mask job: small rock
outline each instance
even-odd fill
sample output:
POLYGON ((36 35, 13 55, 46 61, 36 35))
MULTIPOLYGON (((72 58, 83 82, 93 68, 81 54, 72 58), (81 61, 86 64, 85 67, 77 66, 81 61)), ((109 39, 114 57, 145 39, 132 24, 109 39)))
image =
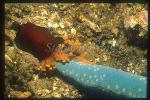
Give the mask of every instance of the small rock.
POLYGON ((66 92, 70 92, 69 91, 68 87, 67 89, 65 89, 66 92))
POLYGON ((60 88, 60 90, 59 88, 60 92, 64 92, 64 88, 60 88))
POLYGON ((57 8, 58 6, 55 4, 53 4, 53 7, 57 8))
POLYGON ((43 96, 43 97, 50 93, 51 92, 47 89, 41 89, 37 90, 38 95, 43 96))
POLYGON ((55 22, 55 21, 59 21, 60 19, 60 17, 58 13, 56 12, 52 13, 49 18, 49 19, 55 22))
POLYGON ((66 20, 65 22, 65 26, 70 27, 72 26, 72 23, 71 22, 66 20))
POLYGON ((128 68, 127 66, 127 71, 130 72, 129 66, 128 68))
POLYGON ((95 62, 99 62, 100 60, 100 58, 96 58, 95 61, 95 62))
POLYGON ((103 55, 103 61, 107 61, 108 59, 109 58, 105 55, 103 55))
POLYGON ((47 25, 49 28, 52 27, 52 23, 50 22, 49 21, 47 25))
POLYGON ((60 26, 56 23, 55 22, 52 26, 54 27, 52 28, 56 28, 55 29, 59 27, 60 26))
POLYGON ((15 64, 17 64, 16 60, 14 63, 15 64))
POLYGON ((109 40, 108 43, 109 44, 113 46, 114 47, 119 44, 117 42, 113 37, 113 40, 109 40))
POLYGON ((52 97, 57 98, 61 98, 62 96, 62 95, 56 92, 54 92, 50 95, 52 95, 52 97))
POLYGON ((135 72, 133 69, 132 71, 133 75, 135 72))
POLYGON ((57 88, 58 87, 53 86, 53 90, 54 92, 57 88))
POLYGON ((24 92, 18 91, 13 91, 9 94, 11 94, 11 96, 18 98, 27 98, 31 96, 32 94, 32 93, 28 91, 24 92))
POLYGON ((60 24, 59 24, 61 28, 65 28, 64 23, 60 22, 60 24))
POLYGON ((5 55, 5 60, 8 61, 12 62, 12 60, 6 53, 5 55))
POLYGON ((120 30, 116 27, 113 27, 111 31, 113 33, 116 35, 118 35, 119 31, 120 30))
POLYGON ((71 28, 71 33, 75 35, 76 34, 76 30, 73 28, 71 28))
POLYGON ((35 81, 39 79, 39 76, 38 75, 34 75, 33 78, 34 82, 35 81))
POLYGON ((41 12, 41 16, 48 15, 47 11, 43 9, 41 12))

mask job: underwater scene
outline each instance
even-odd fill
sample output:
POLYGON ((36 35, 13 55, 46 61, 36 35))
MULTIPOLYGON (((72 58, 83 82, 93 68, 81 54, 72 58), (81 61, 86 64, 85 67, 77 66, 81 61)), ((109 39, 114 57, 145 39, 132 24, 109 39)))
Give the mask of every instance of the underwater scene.
POLYGON ((143 3, 5 3, 5 70, 4 74, 5 80, 5 97, 8 98, 147 98, 147 51, 148 45, 147 41, 148 37, 148 5, 143 3))

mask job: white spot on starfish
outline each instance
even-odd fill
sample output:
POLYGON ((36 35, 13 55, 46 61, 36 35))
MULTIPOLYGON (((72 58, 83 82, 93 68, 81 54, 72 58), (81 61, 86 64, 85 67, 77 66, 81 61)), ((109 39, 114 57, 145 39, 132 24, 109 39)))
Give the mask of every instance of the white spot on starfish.
POLYGON ((87 74, 83 74, 84 78, 86 75, 87 74))
POLYGON ((104 75, 103 73, 103 77, 106 77, 105 73, 104 75))
POLYGON ((92 68, 88 67, 89 70, 92 70, 90 69, 92 68))
POLYGON ((124 88, 121 90, 124 92, 127 90, 124 88))
POLYGON ((119 86, 117 85, 114 87, 117 89, 119 89, 119 86))
POLYGON ((89 78, 91 79, 92 77, 90 74, 89 78))
POLYGON ((108 84, 107 89, 110 89, 110 85, 109 86, 108 84))
POLYGON ((140 92, 143 90, 140 88, 137 90, 140 92))
POLYGON ((80 75, 76 74, 74 75, 77 77, 80 75))
POLYGON ((96 76, 98 75, 94 75, 94 78, 98 77, 96 76))
POLYGON ((102 81, 104 80, 101 75, 100 78, 102 81))
POLYGON ((129 92, 129 96, 133 95, 132 94, 132 92, 129 92))

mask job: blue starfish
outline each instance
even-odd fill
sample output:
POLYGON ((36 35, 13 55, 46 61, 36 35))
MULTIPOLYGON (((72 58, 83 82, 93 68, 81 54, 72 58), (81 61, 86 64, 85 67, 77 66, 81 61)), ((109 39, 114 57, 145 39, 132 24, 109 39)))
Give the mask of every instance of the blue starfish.
POLYGON ((126 97, 133 98, 145 98, 146 96, 146 83, 147 85, 146 77, 142 76, 136 75, 126 72, 116 69, 106 66, 101 65, 97 65, 87 64, 79 62, 73 61, 68 62, 70 63, 65 63, 65 64, 58 62, 56 63, 57 69, 60 72, 64 75, 69 77, 86 87, 90 87, 105 91, 106 92, 110 92, 114 93, 118 95, 122 95, 126 97))

